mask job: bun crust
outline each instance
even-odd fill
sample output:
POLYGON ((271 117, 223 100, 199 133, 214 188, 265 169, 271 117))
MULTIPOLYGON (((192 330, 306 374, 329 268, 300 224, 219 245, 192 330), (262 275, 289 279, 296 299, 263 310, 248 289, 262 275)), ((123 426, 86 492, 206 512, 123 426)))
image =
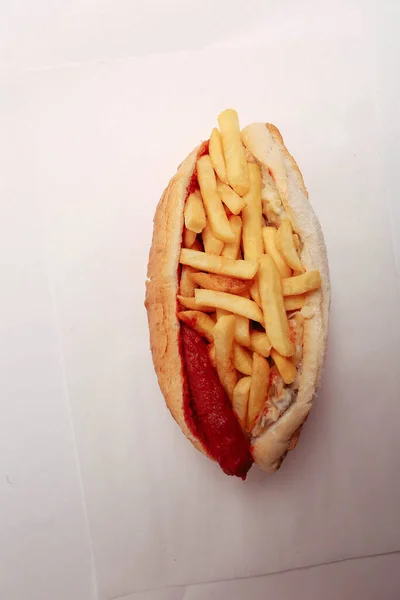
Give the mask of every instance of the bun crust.
MULTIPOLYGON (((285 209, 295 230, 303 242, 301 260, 306 269, 319 269, 322 280, 321 288, 308 295, 307 304, 314 312, 313 318, 304 320, 303 356, 298 393, 293 403, 276 422, 252 442, 252 452, 255 463, 264 471, 273 472, 279 468, 288 451, 295 447, 303 424, 311 409, 313 399, 320 380, 326 349, 330 295, 329 273, 325 243, 320 225, 310 204, 302 176, 293 157, 288 152, 277 128, 268 124, 251 124, 242 131, 242 141, 260 165, 264 173, 272 172, 285 209)), ((206 151, 206 142, 196 148, 192 152, 179 167, 176 174, 169 183, 156 209, 152 244, 149 258, 145 305, 147 310, 153 360, 160 387, 170 412, 186 436, 198 450, 210 456, 185 415, 185 391, 186 382, 181 354, 180 325, 177 316, 177 304, 179 261, 184 221, 184 205, 196 166, 197 158, 206 151)))

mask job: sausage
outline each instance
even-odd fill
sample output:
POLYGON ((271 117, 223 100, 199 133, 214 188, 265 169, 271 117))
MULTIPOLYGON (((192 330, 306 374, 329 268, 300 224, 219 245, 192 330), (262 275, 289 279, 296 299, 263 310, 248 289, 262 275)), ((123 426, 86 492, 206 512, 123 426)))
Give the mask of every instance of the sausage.
POLYGON ((234 475, 244 480, 253 463, 249 442, 241 428, 232 410, 230 402, 223 388, 216 371, 210 361, 206 342, 199 334, 183 323, 181 329, 183 360, 190 394, 188 398, 195 421, 209 453, 219 464, 224 472, 229 475, 234 475))

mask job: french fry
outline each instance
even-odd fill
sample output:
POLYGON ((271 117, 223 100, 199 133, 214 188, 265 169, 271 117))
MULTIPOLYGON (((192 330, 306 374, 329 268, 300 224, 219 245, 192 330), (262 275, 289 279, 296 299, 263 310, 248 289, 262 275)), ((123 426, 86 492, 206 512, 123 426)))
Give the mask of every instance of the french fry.
POLYGON ((199 239, 198 240, 197 236, 194 242, 191 247, 192 250, 194 250, 198 251, 203 252, 203 247, 199 239))
POLYGON ((247 419, 247 430, 250 432, 253 428, 259 415, 261 412, 266 402, 268 393, 270 368, 267 360, 256 353, 253 353, 253 367, 252 378, 249 396, 247 419))
POLYGON ((234 277, 247 280, 253 279, 258 269, 258 265, 255 261, 235 260, 221 256, 209 255, 207 253, 183 248, 180 254, 180 263, 189 265, 196 269, 212 273, 234 277))
POLYGON ((222 256, 228 258, 235 259, 235 260, 239 258, 239 254, 241 239, 242 223, 242 219, 238 216, 233 215, 229 217, 229 221, 230 225, 235 237, 234 241, 229 243, 225 243, 224 247, 222 251, 222 256))
POLYGON ((220 129, 223 152, 225 159, 226 170, 229 183, 234 190, 242 197, 249 189, 249 181, 247 163, 245 157, 244 149, 241 141, 238 115, 236 111, 232 109, 228 109, 219 114, 218 121, 220 129))
POLYGON ((196 288, 196 284, 192 278, 192 274, 196 272, 191 266, 183 265, 181 271, 180 283, 179 287, 180 295, 187 297, 193 297, 195 288, 196 288))
POLYGON ((184 227, 183 232, 183 239, 182 243, 183 247, 187 248, 191 248, 195 242, 196 240, 196 233, 190 230, 186 227, 184 227))
MULTIPOLYGON (((288 321, 284 305, 282 291, 282 285, 278 269, 274 261, 271 256, 267 254, 259 258, 260 266, 258 274, 258 279, 266 330, 269 338, 273 347, 284 356, 291 356, 294 352, 295 348, 290 339, 290 335, 288 321)), ((197 294, 199 290, 195 290, 195 298, 197 294)))
MULTIPOLYGON (((241 315, 257 322, 263 323, 263 315, 259 306, 253 301, 243 297, 223 292, 218 292, 213 290, 199 289, 195 289, 195 301, 199 310, 203 310, 202 306, 210 307, 221 308, 230 312, 241 315)), ((193 299, 184 299, 188 301, 193 299)))
POLYGON ((305 270, 301 262, 294 245, 292 225, 289 220, 285 219, 281 223, 276 235, 276 244, 279 251, 287 263, 291 268, 300 272, 304 272, 305 270))
POLYGON ((279 271, 281 277, 290 277, 292 274, 292 270, 282 257, 276 245, 276 238, 277 230, 273 227, 263 227, 262 231, 265 250, 267 254, 271 255, 279 271))
POLYGON ((209 142, 209 152, 212 164, 220 180, 226 184, 228 184, 228 181, 226 171, 225 161, 223 153, 221 137, 219 130, 215 127, 212 131, 209 142))
POLYGON ((181 305, 185 308, 189 310, 206 312, 210 312, 210 313, 215 311, 215 308, 210 306, 198 304, 195 298, 191 297, 185 297, 177 294, 177 298, 181 305))
POLYGON ((295 310, 298 310, 304 307, 306 298, 305 299, 305 295, 294 295, 292 296, 284 297, 284 303, 285 309, 287 312, 295 310))
POLYGON ((300 246, 300 239, 298 235, 299 234, 294 233, 293 236, 293 241, 295 249, 298 250, 300 246))
POLYGON ((222 251, 225 243, 215 237, 212 232, 208 220, 206 225, 202 232, 202 238, 205 252, 208 254, 220 255, 222 251))
POLYGON ((193 272, 192 279, 198 285, 203 288, 240 295, 250 289, 251 284, 251 280, 242 280, 235 278, 214 274, 193 272))
POLYGON ((183 311, 177 313, 179 320, 183 322, 196 331, 210 342, 214 341, 213 340, 213 329, 215 324, 212 318, 207 314, 203 312, 194 310, 189 310, 183 311))
POLYGON ((235 333, 235 340, 240 344, 246 346, 250 346, 250 324, 249 319, 240 315, 235 315, 236 322, 235 333))
POLYGON ((261 299, 259 291, 258 284, 256 280, 255 279, 251 285, 250 289, 250 293, 251 297, 261 308, 261 299))
POLYGON ((271 343, 266 333, 258 331, 252 331, 250 334, 250 342, 249 346, 252 351, 257 353, 262 357, 266 358, 270 355, 271 349, 271 343))
POLYGON ((216 361, 215 346, 213 342, 208 345, 208 353, 211 363, 216 370, 216 361))
POLYGON ((243 228, 242 239, 244 255, 245 260, 257 260, 264 252, 264 247, 262 235, 262 215, 261 192, 262 184, 260 168, 257 164, 250 162, 248 166, 249 170, 250 188, 244 197, 246 204, 242 212, 242 218, 243 228))
POLYGON ((185 225, 187 229, 196 233, 200 233, 206 225, 206 217, 203 205, 202 199, 199 193, 194 192, 189 195, 186 201, 184 209, 184 217, 185 225))
POLYGON ((239 380, 234 389, 233 393, 232 404, 232 408, 239 422, 244 430, 246 426, 247 412, 249 399, 249 395, 251 384, 251 377, 244 377, 239 380))
POLYGON ((321 285, 321 278, 320 273, 317 269, 312 271, 309 271, 300 275, 288 278, 282 279, 282 283, 283 293, 284 296, 291 296, 303 294, 319 288, 321 285))
POLYGON ((252 375, 252 358, 248 351, 240 345, 234 342, 233 349, 233 357, 235 368, 241 373, 245 375, 252 375))
POLYGON ((237 194, 232 188, 221 181, 217 180, 217 189, 221 197, 222 201, 228 208, 233 215, 238 215, 243 209, 246 205, 246 201, 237 194))
POLYGON ((296 378, 297 374, 297 370, 295 365, 287 358, 278 353, 275 349, 271 349, 271 356, 274 361, 277 368, 284 382, 289 385, 289 384, 293 383, 296 378))
POLYGON ((233 355, 234 336, 235 326, 235 319, 233 315, 227 315, 219 318, 214 328, 214 339, 216 366, 219 378, 229 398, 232 400, 233 396, 233 391, 237 382, 237 372, 234 364, 233 355))
POLYGON ((234 241, 235 237, 230 227, 228 219, 219 194, 217 188, 215 173, 209 155, 204 155, 197 160, 197 172, 198 180, 205 209, 207 216, 213 235, 224 242, 230 242, 234 241))

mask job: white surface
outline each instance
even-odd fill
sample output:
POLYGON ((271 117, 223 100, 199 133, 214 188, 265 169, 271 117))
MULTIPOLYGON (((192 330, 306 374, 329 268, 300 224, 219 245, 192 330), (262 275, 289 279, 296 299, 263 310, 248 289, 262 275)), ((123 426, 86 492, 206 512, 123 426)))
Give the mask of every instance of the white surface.
MULTIPOLYGON (((399 335, 398 296, 389 215, 393 232, 400 223, 395 202, 394 155, 397 121, 388 72, 395 67, 395 48, 384 30, 392 17, 379 6, 379 20, 370 19, 378 2, 343 3, 263 3, 266 12, 242 15, 239 2, 221 27, 223 2, 210 26, 205 17, 213 10, 204 2, 195 15, 185 2, 186 20, 169 4, 169 13, 156 21, 130 3, 50 3, 9 5, 10 19, 5 21, 1 112, 4 126, 5 216, 1 221, 8 321, 2 340, 7 366, 3 380, 8 434, 2 436, 4 471, 11 481, 20 474, 21 487, 14 491, 6 480, 0 490, 0 505, 6 508, 0 546, 4 571, 0 576, 0 590, 8 600, 20 600, 29 589, 29 598, 88 599, 94 595, 90 550, 68 406, 70 401, 100 598, 111 598, 141 589, 259 574, 328 560, 399 549, 400 527, 396 509, 400 494, 397 472, 399 406, 396 374, 399 335), (206 138, 219 110, 230 104, 238 109, 244 122, 266 118, 277 123, 300 165, 327 238, 332 272, 333 306, 329 357, 323 389, 299 447, 276 477, 268 480, 254 470, 245 484, 225 478, 189 446, 164 409, 151 366, 143 302, 143 282, 155 202, 179 162, 201 137, 206 138), (246 50, 215 50, 96 62, 102 58, 205 45, 246 50), (70 62, 92 61, 86 65, 20 73, 18 69, 70 62), (175 34, 158 35, 161 26, 176 21, 175 34), (247 92, 242 79, 259 82, 247 92), (181 25, 194 21, 200 33, 181 25)), ((390 565, 381 589, 396 590, 390 565)))
POLYGON ((129 595, 114 600, 242 600, 247 597, 253 600, 263 600, 271 598, 275 600, 335 600, 376 600, 381 597, 387 600, 398 600, 400 591, 400 579, 397 575, 400 565, 400 553, 352 560, 266 576, 183 587, 176 587, 129 595))

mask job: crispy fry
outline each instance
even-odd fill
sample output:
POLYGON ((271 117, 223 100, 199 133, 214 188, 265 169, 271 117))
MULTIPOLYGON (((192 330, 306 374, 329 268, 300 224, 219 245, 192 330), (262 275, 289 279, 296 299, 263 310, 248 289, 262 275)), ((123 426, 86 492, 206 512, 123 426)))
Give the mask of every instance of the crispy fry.
POLYGON ((258 331, 252 331, 250 334, 250 343, 249 345, 252 351, 257 353, 262 357, 266 358, 270 355, 271 347, 271 343, 266 333, 258 331))
POLYGON ((276 235, 276 244, 279 251, 287 263, 291 268, 301 272, 305 271, 295 248, 293 238, 293 233, 292 226, 289 220, 285 219, 281 223, 276 235))
POLYGON ((194 192, 189 195, 186 201, 184 209, 184 216, 185 224, 186 228, 196 233, 200 233, 204 228, 206 224, 206 217, 201 196, 199 192, 194 192))
POLYGON ((185 308, 189 310, 205 312, 210 312, 210 313, 215 311, 215 308, 210 306, 198 304, 195 298, 191 297, 185 297, 177 294, 177 298, 181 305, 185 308))
POLYGON ((252 284, 251 283, 250 292, 251 297, 261 308, 261 299, 258 285, 257 280, 254 280, 252 284))
POLYGON ((222 201, 228 208, 233 215, 238 215, 246 205, 245 199, 240 197, 232 188, 221 181, 217 180, 217 189, 220 194, 222 201))
POLYGON ((285 309, 287 312, 295 310, 298 310, 304 307, 306 298, 305 299, 305 295, 292 295, 294 296, 289 296, 284 298, 284 303, 285 309))
POLYGON ((251 285, 251 280, 241 280, 233 277, 229 277, 221 275, 205 273, 200 273, 194 272, 192 276, 193 281, 199 285, 200 287, 217 291, 221 291, 234 294, 239 295, 248 291, 251 285))
POLYGON ((225 243, 215 237, 212 232, 208 220, 206 225, 202 232, 202 238, 205 252, 208 254, 220 255, 222 251, 225 243))
POLYGON ((263 315, 261 310, 254 301, 235 295, 211 290, 199 289, 195 289, 195 298, 197 306, 200 307, 199 310, 203 310, 203 304, 208 307, 214 306, 216 308, 221 308, 233 313, 241 315, 258 322, 263 323, 263 315))
POLYGON ((222 256, 228 258, 235 259, 235 260, 239 258, 239 254, 241 239, 242 223, 242 219, 238 216, 233 215, 229 217, 229 221, 230 225, 235 237, 234 241, 229 243, 225 243, 224 247, 222 251, 222 256))
POLYGON ((183 230, 183 239, 182 243, 183 247, 188 248, 192 248, 196 240, 196 233, 190 230, 186 227, 184 227, 183 230))
POLYGON ((297 374, 296 366, 287 358, 281 355, 274 349, 271 349, 271 356, 274 361, 277 368, 284 382, 289 385, 289 384, 293 383, 296 378, 297 374))
POLYGON ((247 416, 247 412, 249 399, 249 395, 251 384, 251 377, 242 377, 238 382, 235 387, 233 392, 232 407, 235 414, 239 422, 243 429, 245 429, 247 416))
POLYGON ((273 227, 263 227, 263 237, 265 252, 270 255, 273 259, 279 271, 281 277, 290 277, 292 274, 292 270, 286 262, 280 253, 276 245, 276 238, 277 230, 273 227))
POLYGON ((294 233, 293 236, 293 241, 295 249, 298 250, 300 246, 300 239, 298 235, 299 234, 294 233))
POLYGON ((321 278, 319 270, 313 270, 294 277, 286 278, 282 280, 283 294, 285 296, 292 296, 306 293, 313 290, 318 289, 321 285, 321 278))
POLYGON ((180 283, 179 288, 181 296, 190 297, 194 297, 194 292, 196 285, 192 277, 192 274, 196 273, 195 269, 187 265, 183 265, 181 271, 180 283))
POLYGON ((262 216, 261 193, 262 183, 260 169, 257 164, 251 163, 248 166, 249 170, 250 188, 244 198, 246 205, 242 212, 243 234, 243 246, 244 256, 246 260, 257 260, 264 252, 264 246, 262 236, 262 216))
POLYGON ((227 176, 226 171, 225 161, 223 153, 221 137, 219 130, 215 127, 212 131, 209 142, 209 152, 212 164, 220 180, 226 184, 228 184, 228 180, 227 176))
POLYGON ((235 333, 235 338, 236 342, 245 346, 250 346, 250 324, 249 319, 240 315, 235 315, 236 322, 235 333))
POLYGON ((203 312, 194 310, 188 310, 186 311, 182 311, 177 314, 178 318, 208 340, 209 342, 213 342, 213 329, 215 324, 212 318, 207 314, 203 312))
POLYGON ((181 249, 180 258, 180 263, 189 265, 197 269, 212 273, 235 277, 239 279, 253 279, 258 269, 258 264, 253 261, 235 260, 220 256, 210 255, 203 252, 196 251, 189 249, 181 249))
POLYGON ((220 129, 223 152, 225 159, 226 170, 229 183, 236 192, 242 197, 249 189, 249 181, 247 165, 243 146, 241 140, 239 122, 237 112, 232 109, 228 109, 219 114, 218 121, 220 129))
POLYGON ((263 408, 267 399, 269 383, 269 378, 270 368, 267 360, 256 353, 253 353, 253 371, 249 398, 247 420, 247 430, 251 431, 253 428, 259 415, 263 408))
POLYGON ((234 364, 233 355, 233 351, 235 324, 235 319, 233 315, 227 315, 219 318, 214 328, 214 339, 216 366, 219 378, 229 398, 232 400, 233 396, 233 391, 237 382, 237 372, 234 364))
POLYGON ((245 375, 252 375, 252 358, 248 351, 240 345, 235 342, 233 346, 233 357, 235 368, 241 373, 245 375))
POLYGON ((213 235, 224 242, 230 242, 234 241, 235 237, 232 231, 219 194, 217 188, 215 173, 209 155, 205 155, 197 160, 197 170, 198 180, 206 213, 213 235))
MULTIPOLYGON (((264 255, 259 259, 260 267, 258 275, 259 287, 262 303, 266 331, 273 347, 284 356, 291 356, 294 352, 294 346, 290 339, 288 320, 284 306, 282 291, 282 285, 278 269, 275 263, 270 255, 264 255)), ((195 290, 195 298, 198 291, 199 290, 195 290)))
POLYGON ((192 246, 191 247, 192 250, 194 250, 198 251, 203 252, 204 249, 203 248, 202 244, 198 238, 196 238, 192 246))
POLYGON ((211 363, 216 370, 216 363, 215 346, 213 342, 208 345, 208 352, 211 363))

